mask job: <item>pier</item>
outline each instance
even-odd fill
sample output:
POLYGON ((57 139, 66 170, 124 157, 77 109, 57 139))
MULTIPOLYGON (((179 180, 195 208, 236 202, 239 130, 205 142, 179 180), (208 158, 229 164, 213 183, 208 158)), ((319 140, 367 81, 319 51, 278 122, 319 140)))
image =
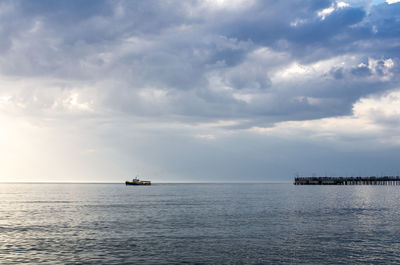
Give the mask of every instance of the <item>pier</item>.
POLYGON ((379 177, 372 176, 368 177, 295 177, 293 185, 400 185, 400 176, 387 176, 379 177))

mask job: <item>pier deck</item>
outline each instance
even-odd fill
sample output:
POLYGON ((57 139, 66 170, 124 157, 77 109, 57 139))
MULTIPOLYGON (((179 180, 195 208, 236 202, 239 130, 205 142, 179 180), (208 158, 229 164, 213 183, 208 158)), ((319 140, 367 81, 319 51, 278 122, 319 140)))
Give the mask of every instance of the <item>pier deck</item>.
POLYGON ((295 177, 293 185, 400 185, 400 176, 389 176, 379 177, 372 176, 368 177, 295 177))

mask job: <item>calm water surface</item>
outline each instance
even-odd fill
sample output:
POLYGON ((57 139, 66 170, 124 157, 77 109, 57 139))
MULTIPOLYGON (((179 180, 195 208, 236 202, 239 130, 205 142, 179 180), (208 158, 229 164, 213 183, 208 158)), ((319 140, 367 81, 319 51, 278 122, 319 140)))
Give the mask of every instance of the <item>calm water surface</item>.
POLYGON ((157 184, 147 187, 135 187, 118 184, 0 184, 0 263, 9 264, 34 263, 63 264, 194 264, 347 264, 351 263, 386 264, 400 264, 400 186, 296 186, 289 184, 157 184))

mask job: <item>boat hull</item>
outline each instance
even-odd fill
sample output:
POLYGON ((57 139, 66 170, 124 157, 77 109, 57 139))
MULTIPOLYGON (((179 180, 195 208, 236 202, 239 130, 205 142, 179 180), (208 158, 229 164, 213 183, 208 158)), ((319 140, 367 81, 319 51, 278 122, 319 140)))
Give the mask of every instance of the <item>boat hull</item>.
POLYGON ((136 182, 126 181, 125 183, 126 185, 139 186, 137 185, 141 186, 143 185, 147 186, 152 184, 149 182, 141 183, 143 182, 136 182))

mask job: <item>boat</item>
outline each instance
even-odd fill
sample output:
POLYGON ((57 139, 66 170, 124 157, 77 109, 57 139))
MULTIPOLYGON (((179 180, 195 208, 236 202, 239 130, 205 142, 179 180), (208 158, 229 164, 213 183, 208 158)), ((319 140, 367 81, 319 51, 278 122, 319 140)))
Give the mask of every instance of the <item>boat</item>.
POLYGON ((151 185, 151 181, 147 181, 141 180, 137 177, 136 177, 131 181, 126 181, 125 184, 128 185, 151 185))

